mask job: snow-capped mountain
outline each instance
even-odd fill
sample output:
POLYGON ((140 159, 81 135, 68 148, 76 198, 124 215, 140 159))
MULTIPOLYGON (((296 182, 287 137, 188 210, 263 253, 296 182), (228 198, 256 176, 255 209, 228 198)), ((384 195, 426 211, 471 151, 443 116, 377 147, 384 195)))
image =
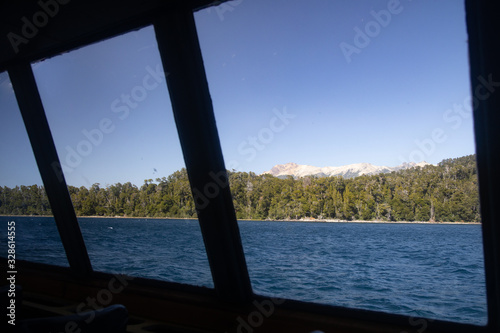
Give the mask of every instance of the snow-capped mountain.
POLYGON ((376 166, 369 163, 361 163, 335 167, 318 167, 306 165, 301 165, 294 163, 283 164, 274 166, 271 170, 265 172, 262 174, 270 174, 277 177, 293 176, 294 178, 298 178, 306 176, 315 176, 319 177, 334 176, 341 176, 345 178, 352 178, 363 175, 372 175, 382 173, 387 173, 395 171, 417 167, 424 167, 431 164, 424 161, 419 163, 407 162, 395 167, 380 166, 376 166))

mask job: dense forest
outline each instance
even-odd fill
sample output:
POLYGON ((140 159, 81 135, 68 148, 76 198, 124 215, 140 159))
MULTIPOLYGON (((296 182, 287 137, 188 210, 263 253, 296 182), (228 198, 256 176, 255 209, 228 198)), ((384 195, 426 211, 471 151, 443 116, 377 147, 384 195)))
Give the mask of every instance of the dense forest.
MULTIPOLYGON (((304 219, 368 220, 389 221, 458 221, 473 222, 480 221, 475 155, 443 160, 436 166, 431 165, 389 173, 345 179, 341 177, 305 177, 297 179, 290 177, 283 179, 268 175, 257 175, 251 172, 229 172, 229 182, 238 219, 304 219)), ((182 169, 167 177, 146 180, 141 187, 128 183, 110 185, 104 188, 96 183, 89 188, 68 186, 76 213, 81 216, 172 217, 176 218, 195 217, 196 211, 186 171, 182 169)), ((51 215, 50 206, 43 187, 33 186, 0 187, 0 215, 51 215)))

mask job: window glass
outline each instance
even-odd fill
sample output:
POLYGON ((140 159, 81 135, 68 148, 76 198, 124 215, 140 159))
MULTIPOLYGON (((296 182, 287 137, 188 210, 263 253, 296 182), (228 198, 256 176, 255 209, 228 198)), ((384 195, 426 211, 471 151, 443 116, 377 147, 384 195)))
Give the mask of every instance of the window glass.
POLYGON ((256 293, 314 302, 483 325, 487 320, 482 244, 471 113, 474 96, 470 96, 464 4, 456 1, 306 1, 230 1, 198 12, 195 17, 227 169, 230 173, 231 188, 253 287, 256 293))
POLYGON ((212 281, 200 231, 172 112, 164 73, 152 27, 132 32, 60 55, 33 65, 35 75, 67 183, 94 269, 100 271, 124 273, 130 275, 212 287, 212 281))
POLYGON ((68 266, 67 260, 44 188, 30 144, 29 140, 8 74, 4 71, 0 76, 0 102, 1 106, 0 123, 0 223, 4 231, 0 240, 0 245, 3 249, 2 256, 13 255, 15 260, 19 259, 61 266, 68 266), (6 249, 13 249, 12 253, 8 253, 6 249))

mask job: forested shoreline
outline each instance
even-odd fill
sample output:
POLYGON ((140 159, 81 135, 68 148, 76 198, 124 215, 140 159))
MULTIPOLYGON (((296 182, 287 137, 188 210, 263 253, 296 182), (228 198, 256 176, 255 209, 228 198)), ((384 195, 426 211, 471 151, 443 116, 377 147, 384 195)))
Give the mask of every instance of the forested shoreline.
MULTIPOLYGON (((383 221, 478 222, 480 218, 475 155, 443 160, 437 166, 431 165, 384 174, 346 179, 340 177, 305 177, 297 179, 290 177, 283 179, 268 175, 257 175, 251 172, 228 172, 237 219, 282 220, 315 219, 383 221)), ((167 177, 146 180, 140 187, 130 183, 119 183, 103 187, 95 183, 89 188, 68 186, 77 216, 196 218, 196 211, 186 171, 182 169, 167 177)), ((33 186, 0 187, 0 215, 52 215, 43 186, 33 186)))

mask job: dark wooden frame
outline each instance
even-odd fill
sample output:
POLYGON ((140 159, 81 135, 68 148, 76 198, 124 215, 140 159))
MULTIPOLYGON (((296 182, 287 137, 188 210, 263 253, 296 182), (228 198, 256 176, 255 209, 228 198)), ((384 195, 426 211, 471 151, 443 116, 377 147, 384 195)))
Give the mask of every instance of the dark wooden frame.
POLYGON ((38 167, 41 176, 66 254, 69 265, 77 275, 88 276, 92 272, 92 268, 85 244, 81 233, 68 189, 60 163, 52 136, 32 70, 31 65, 29 63, 22 65, 17 65, 9 69, 9 75, 23 119, 38 167))
POLYGON ((158 18, 154 24, 164 70, 168 73, 167 80, 173 110, 187 170, 197 209, 197 213, 216 290, 222 299, 237 302, 246 302, 251 300, 252 291, 229 186, 227 173, 224 163, 200 48, 198 41, 195 23, 191 8, 177 8, 158 18))
MULTIPOLYGON (((47 267, 66 279, 75 279, 94 284, 102 279, 102 274, 93 272, 79 229, 63 176, 53 167, 59 162, 30 66, 32 62, 152 24, 154 25, 164 68, 168 73, 167 80, 177 126, 192 190, 201 191, 214 180, 211 174, 222 175, 221 182, 227 182, 212 106, 192 14, 193 10, 217 4, 221 1, 198 0, 140 1, 100 2, 96 0, 82 1, 59 1, 59 12, 16 52, 7 38, 0 40, 0 70, 9 72, 28 133, 68 258, 71 270, 47 267)), ((475 106, 474 119, 482 217, 489 320, 487 326, 483 327, 438 321, 426 322, 429 332, 500 332, 500 204, 499 152, 500 96, 492 91, 488 98, 478 99, 475 106)), ((214 281, 216 297, 206 304, 232 304, 245 313, 251 301, 261 300, 252 292, 229 188, 223 184, 216 195, 210 196, 208 204, 198 207, 199 219, 214 281)), ((500 79, 499 63, 499 11, 493 2, 466 0, 472 96, 476 87, 491 76, 494 83, 500 79)), ((304 318, 314 318, 319 327, 336 327, 324 324, 331 320, 340 323, 346 318, 359 322, 365 332, 371 326, 374 331, 397 326, 416 332, 405 316, 319 305, 288 300, 284 305, 277 306, 277 312, 293 313, 304 318)), ((24 0, 6 1, 0 5, 0 36, 5 37, 10 31, 19 31, 20 18, 29 17, 41 9, 37 2, 24 0)), ((162 290, 180 291, 178 285, 141 280, 139 284, 162 290)))
MULTIPOLYGON (((493 1, 484 1, 466 0, 466 7, 470 65, 471 95, 477 102, 473 111, 480 199, 481 209, 488 306, 489 328, 494 332, 500 332, 500 178, 498 172, 500 168, 500 93, 486 89, 489 93, 488 97, 482 98, 484 91, 478 94, 477 87, 484 85, 484 80, 488 81, 491 77, 495 82, 500 83, 500 41, 498 34, 500 30, 500 12, 498 4, 493 1)), ((500 91, 500 84, 495 88, 500 91)))

